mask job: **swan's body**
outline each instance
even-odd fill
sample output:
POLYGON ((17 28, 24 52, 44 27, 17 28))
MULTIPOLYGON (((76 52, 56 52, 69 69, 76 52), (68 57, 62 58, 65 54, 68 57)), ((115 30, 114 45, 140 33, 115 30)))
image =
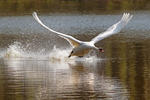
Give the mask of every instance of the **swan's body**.
POLYGON ((90 42, 83 42, 78 46, 73 48, 73 49, 70 55, 69 54, 69 58, 71 56, 77 56, 82 57, 87 54, 90 52, 88 51, 94 50, 98 51, 100 49, 94 46, 95 45, 88 43, 90 42))
POLYGON ((107 37, 117 33, 120 32, 123 27, 131 20, 132 17, 133 16, 128 13, 124 13, 122 19, 120 21, 113 25, 104 32, 100 34, 91 40, 92 41, 86 42, 78 40, 73 37, 69 35, 58 32, 51 29, 42 23, 40 19, 38 17, 36 11, 35 13, 34 11, 33 16, 38 23, 40 24, 45 28, 52 32, 57 34, 59 36, 65 39, 72 45, 73 49, 69 56, 69 57, 73 56, 77 56, 81 57, 89 53, 89 51, 94 50, 97 52, 99 52, 97 51, 103 52, 103 49, 101 48, 96 47, 95 44, 96 43, 101 40, 107 37))

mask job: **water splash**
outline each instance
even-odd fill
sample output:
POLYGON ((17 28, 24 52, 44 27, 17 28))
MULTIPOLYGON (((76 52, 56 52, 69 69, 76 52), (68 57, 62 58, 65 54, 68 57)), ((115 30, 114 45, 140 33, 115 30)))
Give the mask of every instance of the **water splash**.
MULTIPOLYGON (((26 46, 25 47, 22 43, 18 42, 15 42, 10 45, 4 50, 0 53, 0 57, 3 58, 28 58, 37 57, 34 55, 38 55, 34 53, 29 51, 28 49, 28 45, 26 46)), ((41 52, 43 51, 42 49, 41 52)))
POLYGON ((52 50, 49 54, 49 56, 48 54, 49 60, 56 62, 54 61, 67 61, 68 59, 68 55, 70 54, 71 50, 71 48, 65 49, 59 49, 55 47, 57 46, 54 46, 52 50))
POLYGON ((9 47, 3 52, 2 57, 7 58, 19 58, 24 56, 23 48, 21 47, 21 43, 17 42, 15 42, 11 45, 9 45, 9 47))
POLYGON ((24 46, 22 43, 18 42, 14 42, 13 44, 9 45, 7 49, 0 53, 2 54, 0 56, 3 58, 9 58, 13 59, 14 58, 33 59, 44 60, 48 60, 52 62, 74 62, 74 61, 78 62, 82 61, 83 62, 93 62, 98 60, 102 60, 98 58, 97 57, 92 55, 86 56, 82 58, 74 57, 68 58, 68 56, 70 53, 72 49, 73 48, 68 48, 64 49, 60 48, 56 48, 56 46, 52 47, 54 48, 52 49, 48 52, 46 52, 44 48, 42 49, 38 52, 36 52, 28 50, 28 46, 24 46))

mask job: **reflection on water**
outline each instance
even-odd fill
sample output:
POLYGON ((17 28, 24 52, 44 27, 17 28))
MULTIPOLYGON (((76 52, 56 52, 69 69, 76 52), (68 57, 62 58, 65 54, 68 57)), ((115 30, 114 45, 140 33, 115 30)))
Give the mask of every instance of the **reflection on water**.
POLYGON ((1 77, 1 100, 16 99, 31 99, 33 98, 38 100, 53 99, 83 99, 81 98, 88 99, 100 98, 117 99, 128 99, 127 90, 125 86, 115 77, 107 76, 104 69, 105 63, 103 61, 98 62, 94 64, 91 61, 91 63, 79 61, 71 64, 69 63, 57 63, 59 64, 48 62, 50 61, 41 61, 31 60, 11 59, 7 60, 5 59, 1 65, 2 74, 1 77))

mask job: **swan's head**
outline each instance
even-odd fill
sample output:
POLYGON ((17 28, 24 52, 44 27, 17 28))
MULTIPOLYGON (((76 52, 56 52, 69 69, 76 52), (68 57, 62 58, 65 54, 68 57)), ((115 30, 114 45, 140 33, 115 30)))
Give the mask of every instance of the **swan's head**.
POLYGON ((103 50, 105 49, 99 48, 99 52, 103 52, 102 53, 105 51, 103 50))

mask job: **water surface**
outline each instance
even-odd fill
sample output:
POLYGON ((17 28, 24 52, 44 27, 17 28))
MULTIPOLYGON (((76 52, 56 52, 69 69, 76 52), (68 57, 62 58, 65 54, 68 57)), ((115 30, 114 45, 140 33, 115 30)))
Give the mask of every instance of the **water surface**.
MULTIPOLYGON (((67 57, 71 50, 71 46, 64 40, 49 32, 43 28, 37 23, 34 20, 31 16, 22 16, 0 17, 0 78, 0 99, 3 100, 33 100, 67 100, 65 99, 73 100, 86 100, 90 99, 101 100, 149 100, 150 98, 150 52, 150 28, 148 27, 150 22, 149 18, 150 16, 148 12, 137 12, 134 16, 132 20, 124 30, 120 33, 116 35, 103 40, 96 45, 100 47, 103 47, 105 51, 100 57, 96 57, 92 54, 86 58, 79 58, 73 57, 69 59, 67 57)), ((56 30, 64 33, 69 34, 81 40, 85 40, 86 41, 91 39, 99 33, 105 30, 111 25, 116 22, 121 18, 121 15, 112 14, 100 15, 102 14, 96 15, 92 14, 84 15, 77 15, 79 14, 71 15, 56 14, 54 15, 49 15, 43 15, 39 17, 44 21, 44 23, 56 30)))

